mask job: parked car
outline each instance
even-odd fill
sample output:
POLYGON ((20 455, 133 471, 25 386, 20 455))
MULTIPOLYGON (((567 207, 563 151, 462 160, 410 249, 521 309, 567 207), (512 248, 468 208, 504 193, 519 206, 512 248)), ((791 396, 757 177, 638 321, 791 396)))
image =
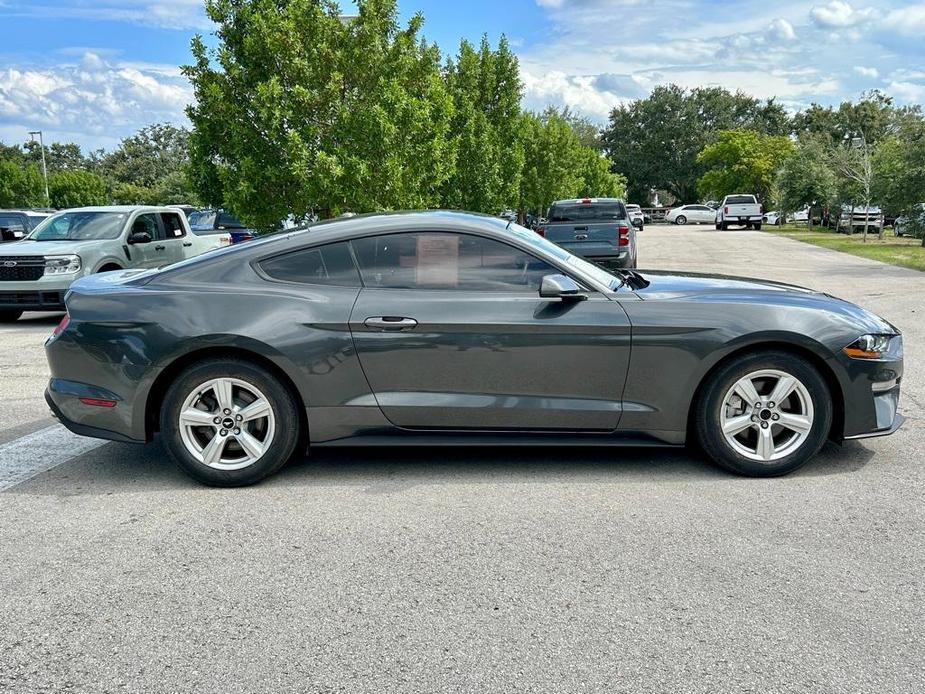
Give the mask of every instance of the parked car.
POLYGON ((763 216, 762 209, 755 196, 750 194, 736 194, 726 196, 715 213, 715 226, 717 230, 726 230, 732 225, 738 225, 750 229, 761 230, 763 216))
POLYGON ((917 215, 917 225, 920 230, 925 228, 925 203, 921 203, 916 206, 911 214, 898 216, 894 223, 894 234, 899 237, 913 234, 913 229, 912 218, 917 215))
POLYGON ((73 281, 86 275, 129 268, 153 268, 179 261, 207 250, 210 244, 191 235, 185 216, 177 210, 169 207, 114 206, 70 209, 52 215, 37 226, 26 238, 0 247, 0 322, 16 321, 24 311, 64 311, 64 296, 73 281))
POLYGON ((883 222, 883 217, 881 209, 875 206, 867 207, 853 207, 850 205, 842 205, 837 223, 837 231, 851 234, 857 232, 862 232, 866 225, 868 231, 880 232, 879 231, 883 222))
POLYGON ((691 223, 713 223, 715 218, 715 211, 707 205, 695 204, 688 204, 673 208, 665 215, 665 222, 680 225, 691 223))
POLYGON ((784 213, 777 211, 771 211, 763 214, 762 221, 765 224, 776 226, 782 225, 784 221, 784 213))
POLYGON ((258 237, 258 233, 255 229, 249 228, 231 213, 223 210, 207 209, 192 214, 189 219, 190 225, 194 234, 198 236, 215 236, 219 245, 225 246, 252 240, 258 237))
POLYGON ((0 243, 19 240, 23 238, 43 220, 49 216, 50 211, 18 210, 0 210, 0 243))
POLYGON ((547 221, 536 229, 536 233, 559 245, 574 254, 599 264, 612 267, 635 268, 637 261, 636 229, 622 200, 611 198, 583 198, 562 200, 552 203, 546 216, 547 221))
POLYGON ((643 230, 646 222, 646 216, 643 212, 640 205, 634 204, 625 204, 626 208, 632 223, 636 226, 639 231, 643 230))
POLYGON ((45 398, 57 417, 77 434, 142 443, 159 433, 169 454, 191 476, 210 485, 233 486, 258 482, 308 447, 371 445, 682 445, 694 441, 717 463, 743 475, 770 476, 788 473, 807 462, 829 438, 837 441, 890 434, 904 421, 897 411, 903 366, 902 337, 894 326, 869 311, 822 293, 778 283, 704 275, 603 269, 524 228, 490 216, 434 211, 354 217, 219 250, 160 270, 86 277, 74 283, 66 300, 68 313, 45 344, 51 375, 45 398))

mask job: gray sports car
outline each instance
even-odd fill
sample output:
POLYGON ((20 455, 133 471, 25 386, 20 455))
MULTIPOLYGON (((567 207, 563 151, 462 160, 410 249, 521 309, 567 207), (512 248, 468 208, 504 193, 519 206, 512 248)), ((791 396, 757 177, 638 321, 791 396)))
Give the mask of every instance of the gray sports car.
POLYGON ((902 369, 902 337, 894 325, 854 305, 821 293, 784 284, 716 276, 601 269, 520 226, 489 216, 434 211, 352 217, 220 250, 160 269, 106 273, 77 280, 66 298, 68 313, 45 345, 52 375, 45 397, 60 421, 79 434, 143 443, 159 432, 173 458, 187 473, 207 484, 231 486, 257 482, 309 447, 357 445, 699 445, 709 458, 734 472, 759 476, 782 475, 804 464, 829 438, 836 441, 893 433, 903 421, 897 410, 902 369))

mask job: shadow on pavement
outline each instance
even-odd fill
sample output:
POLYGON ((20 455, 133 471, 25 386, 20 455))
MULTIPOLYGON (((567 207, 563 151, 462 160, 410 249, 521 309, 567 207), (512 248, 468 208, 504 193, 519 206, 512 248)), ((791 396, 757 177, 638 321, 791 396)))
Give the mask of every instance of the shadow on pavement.
MULTIPOLYGON (((258 487, 327 486, 362 485, 372 493, 393 492, 423 484, 431 485, 517 483, 541 484, 582 483, 620 483, 637 484, 719 482, 748 484, 753 481, 727 473, 687 449, 641 448, 585 448, 555 449, 536 447, 506 448, 361 448, 321 449, 296 459, 258 487)), ((36 495, 71 496, 203 489, 174 466, 159 440, 144 446, 110 443, 16 486, 5 493, 36 495)), ((811 463, 784 479, 844 474, 861 470, 873 457, 875 453, 856 441, 840 446, 828 443, 811 463)))

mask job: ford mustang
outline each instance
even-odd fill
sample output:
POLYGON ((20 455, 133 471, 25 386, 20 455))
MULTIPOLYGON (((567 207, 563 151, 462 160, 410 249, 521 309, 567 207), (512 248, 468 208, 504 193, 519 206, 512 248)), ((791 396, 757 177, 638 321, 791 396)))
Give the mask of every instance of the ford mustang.
POLYGON ((158 434, 181 469, 206 484, 229 486, 256 483, 308 448, 351 445, 695 445, 717 464, 737 473, 755 476, 784 475, 809 461, 825 442, 891 434, 904 420, 897 410, 902 372, 902 336, 891 323, 851 303, 811 290, 780 283, 719 276, 603 269, 514 223, 483 215, 433 211, 360 216, 319 223, 305 230, 277 234, 160 268, 102 273, 75 281, 65 299, 67 313, 45 345, 52 375, 45 398, 58 419, 76 433, 143 444, 158 434))

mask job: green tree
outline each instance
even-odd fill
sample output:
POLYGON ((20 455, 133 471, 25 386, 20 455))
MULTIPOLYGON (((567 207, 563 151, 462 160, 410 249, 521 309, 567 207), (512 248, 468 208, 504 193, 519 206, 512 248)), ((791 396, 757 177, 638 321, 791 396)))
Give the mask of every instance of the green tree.
POLYGON ((581 184, 575 197, 609 197, 624 198, 626 194, 626 178, 611 171, 611 163, 597 149, 581 145, 580 158, 581 163, 579 168, 581 184))
POLYGON ((456 59, 448 63, 445 73, 446 83, 453 100, 454 110, 451 127, 456 162, 451 175, 443 186, 443 204, 447 207, 494 213, 517 202, 524 159, 524 146, 518 128, 521 116, 520 104, 522 91, 517 59, 511 51, 506 39, 502 36, 497 50, 492 50, 487 38, 483 36, 479 51, 463 39, 456 59))
MULTIPOLYGON (((903 214, 916 223, 920 220, 921 211, 917 206, 925 201, 925 119, 911 119, 903 124, 895 134, 881 141, 875 149, 872 156, 872 166, 874 173, 873 196, 880 204, 895 214, 903 214)), ((917 235, 922 236, 925 247, 925 229, 916 229, 917 235)))
POLYGON ((40 207, 46 204, 43 178, 39 168, 32 164, 28 164, 22 159, 16 160, 0 160, 0 208, 19 208, 40 207))
POLYGON ((106 185, 102 178, 90 172, 84 171, 65 171, 56 171, 49 175, 49 193, 52 206, 60 209, 85 206, 106 204, 107 198, 106 185))
POLYGON ((714 197, 718 199, 736 192, 754 193, 760 200, 768 201, 777 170, 786 157, 793 153, 794 145, 787 136, 765 135, 754 130, 736 129, 717 132, 715 141, 705 147, 698 156, 698 162, 708 169, 698 181, 698 189, 702 197, 714 197))
MULTIPOLYGON (((797 147, 784 160, 778 172, 776 186, 779 206, 785 213, 797 211, 807 206, 814 208, 831 204, 835 200, 837 183, 835 174, 831 167, 829 153, 824 141, 817 137, 806 137, 798 143, 797 147)), ((812 227, 812 208, 808 218, 808 225, 812 227)))
POLYGON ((323 215, 437 205, 454 161, 448 128, 453 105, 442 77, 439 51, 419 38, 423 18, 416 14, 403 29, 399 28, 395 0, 359 0, 357 17, 342 22, 337 5, 326 0, 250 0, 207 0, 206 13, 217 26, 218 47, 211 51, 198 35, 191 44, 195 63, 183 69, 195 88, 196 104, 187 110, 194 127, 191 139, 191 179, 208 202, 225 204, 253 224, 267 229, 291 212, 301 218, 315 209, 323 215))
POLYGON ((691 202, 697 199, 697 183, 705 169, 698 156, 705 146, 711 143, 719 131, 740 128, 752 129, 765 134, 784 135, 791 129, 789 119, 783 108, 773 100, 761 101, 740 92, 733 94, 721 88, 699 88, 689 92, 676 85, 657 86, 648 97, 617 107, 611 112, 609 125, 601 132, 605 148, 616 170, 625 174, 630 181, 629 200, 645 204, 651 189, 666 190, 680 202, 691 202))

